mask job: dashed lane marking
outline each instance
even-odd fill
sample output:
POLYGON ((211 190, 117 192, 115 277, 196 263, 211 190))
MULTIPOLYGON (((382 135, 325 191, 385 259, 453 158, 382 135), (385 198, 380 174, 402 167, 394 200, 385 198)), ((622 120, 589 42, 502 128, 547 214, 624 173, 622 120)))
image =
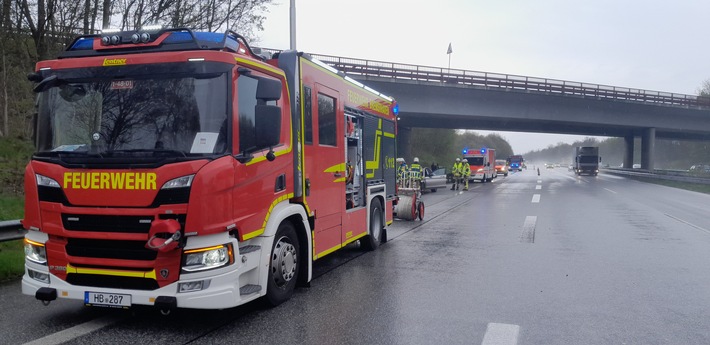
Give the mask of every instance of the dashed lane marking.
POLYGON ((606 190, 612 193, 616 194, 618 193, 610 189, 606 188, 603 188, 606 190))
POLYGON ((542 188, 542 186, 541 185, 537 185, 535 189, 537 190, 541 190, 542 188))
POLYGON ((118 322, 123 318, 114 316, 107 316, 89 321, 46 336, 26 343, 23 345, 57 345, 66 342, 95 331, 118 322))
POLYGON ((488 323, 485 335, 481 345, 516 345, 518 341, 520 327, 517 325, 497 323, 488 323))
POLYGON ((669 214, 664 214, 668 217, 678 221, 692 227, 710 234, 710 230, 704 228, 689 222, 669 214))
POLYGON ((523 226, 523 228, 520 239, 521 243, 534 243, 535 231, 537 216, 526 216, 523 226))
POLYGON ((540 201, 540 194, 534 194, 532 199, 531 202, 534 203, 539 203, 540 201))

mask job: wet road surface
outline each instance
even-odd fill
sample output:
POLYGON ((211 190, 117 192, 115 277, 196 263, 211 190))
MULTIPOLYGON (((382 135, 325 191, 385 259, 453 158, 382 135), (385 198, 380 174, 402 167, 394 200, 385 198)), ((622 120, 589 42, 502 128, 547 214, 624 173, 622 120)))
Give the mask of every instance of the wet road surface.
POLYGON ((427 206, 425 221, 396 221, 388 230, 389 241, 374 252, 362 253, 355 244, 318 262, 311 287, 298 289, 291 300, 278 307, 266 310, 256 303, 221 311, 181 310, 165 317, 150 308, 135 308, 128 311, 87 308, 75 301, 55 301, 47 308, 29 296, 21 295, 19 281, 0 285, 0 331, 3 343, 66 344, 211 344, 240 343, 253 344, 710 344, 710 206, 708 195, 638 182, 610 175, 576 177, 565 169, 543 170, 539 178, 532 169, 484 184, 477 183, 466 193, 443 190, 423 195, 427 206))

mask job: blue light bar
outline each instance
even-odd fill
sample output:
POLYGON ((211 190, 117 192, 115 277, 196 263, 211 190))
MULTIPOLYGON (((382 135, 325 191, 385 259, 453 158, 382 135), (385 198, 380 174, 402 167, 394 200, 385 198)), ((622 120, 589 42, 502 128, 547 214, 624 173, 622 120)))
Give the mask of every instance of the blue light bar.
POLYGON ((395 104, 393 108, 393 113, 395 116, 398 115, 399 109, 399 105, 397 104, 395 104))
MULTIPOLYGON (((224 33, 206 32, 194 32, 195 37, 201 46, 209 46, 211 47, 221 43, 225 36, 224 33)), ((188 32, 181 31, 172 33, 162 42, 165 44, 174 44, 192 42, 193 40, 192 35, 188 32)), ((227 36, 227 39, 225 43, 225 47, 237 52, 239 45, 238 43, 232 36, 227 36)))
POLYGON ((466 148, 465 147, 462 151, 463 154, 467 154, 468 153, 468 149, 466 148))
POLYGON ((485 154, 486 152, 486 148, 481 148, 480 152, 482 153, 480 154, 485 154))
POLYGON ((78 39, 70 48, 69 50, 92 50, 93 48, 93 43, 94 39, 92 38, 83 38, 78 39))

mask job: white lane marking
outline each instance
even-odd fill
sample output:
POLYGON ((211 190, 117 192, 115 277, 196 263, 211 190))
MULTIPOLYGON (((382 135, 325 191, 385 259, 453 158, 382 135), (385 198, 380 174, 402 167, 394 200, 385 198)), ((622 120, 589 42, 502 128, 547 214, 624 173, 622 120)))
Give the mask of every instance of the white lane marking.
POLYGON ((537 185, 535 189, 537 190, 541 190, 542 188, 542 186, 541 185, 537 185))
POLYGON ((542 180, 538 179, 537 182, 538 184, 542 183, 542 180))
POLYGON ((616 194, 618 193, 610 189, 606 188, 603 188, 606 190, 612 193, 616 194))
POLYGON ((531 202, 534 203, 539 203, 540 201, 540 194, 534 194, 532 199, 531 202))
POLYGON ((95 319, 66 329, 26 343, 23 345, 57 345, 74 339, 113 324, 121 320, 123 317, 111 316, 106 316, 101 318, 95 319))
POLYGON ((626 178, 619 176, 611 174, 607 174, 605 173, 598 176, 602 179, 612 179, 621 180, 626 179, 626 178))
POLYGON ((488 323, 485 335, 481 345, 516 345, 518 341, 520 327, 517 325, 497 323, 488 323))
POLYGON ((535 232, 535 228, 537 219, 537 216, 526 216, 523 226, 523 229, 521 234, 520 241, 524 243, 534 243, 535 232))
POLYGON ((704 228, 679 218, 671 215, 669 214, 664 214, 668 217, 678 221, 692 227, 705 232, 710 234, 710 230, 704 228))

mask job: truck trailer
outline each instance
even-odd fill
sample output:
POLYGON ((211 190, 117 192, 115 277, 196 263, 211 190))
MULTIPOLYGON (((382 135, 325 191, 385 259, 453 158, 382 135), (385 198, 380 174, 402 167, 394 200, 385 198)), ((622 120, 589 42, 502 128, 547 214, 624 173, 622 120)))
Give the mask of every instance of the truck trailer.
POLYGON ((574 167, 574 171, 576 175, 580 175, 585 174, 597 176, 599 171, 599 163, 601 162, 601 158, 599 155, 599 147, 575 147, 574 167))

